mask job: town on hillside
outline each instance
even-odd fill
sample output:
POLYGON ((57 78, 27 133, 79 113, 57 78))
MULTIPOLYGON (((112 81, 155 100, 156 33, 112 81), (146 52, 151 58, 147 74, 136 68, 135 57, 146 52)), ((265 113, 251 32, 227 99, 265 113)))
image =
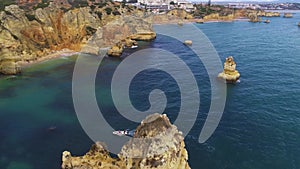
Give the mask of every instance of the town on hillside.
MULTIPOLYGON (((192 2, 188 0, 109 0, 125 4, 135 6, 141 8, 146 9, 154 13, 163 13, 173 9, 183 9, 189 12, 194 12, 199 9, 209 14, 211 12, 205 8, 209 7, 214 7, 236 9, 241 9, 264 10, 300 10, 300 3, 256 3, 258 2, 253 3, 231 2, 215 2, 208 0, 205 2, 192 2)), ((30 8, 42 8, 47 6, 51 3, 56 4, 65 8, 78 7, 90 6, 90 7, 102 5, 106 4, 107 0, 1 0, 0 9, 3 10, 5 6, 13 4, 17 4, 22 7, 30 8)))

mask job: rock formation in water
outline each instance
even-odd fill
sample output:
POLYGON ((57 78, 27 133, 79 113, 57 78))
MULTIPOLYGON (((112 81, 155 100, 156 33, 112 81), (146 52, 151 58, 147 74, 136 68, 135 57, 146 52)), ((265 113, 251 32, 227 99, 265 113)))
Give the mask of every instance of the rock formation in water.
POLYGON ((282 17, 287 18, 292 18, 293 17, 292 13, 284 13, 284 16, 282 17))
POLYGON ((257 13, 250 13, 249 15, 248 13, 249 22, 253 22, 254 23, 258 22, 262 22, 262 20, 257 13))
POLYGON ((224 64, 224 68, 223 72, 218 75, 218 78, 220 78, 224 80, 226 80, 226 82, 231 83, 235 83, 238 79, 239 81, 240 76, 239 72, 236 69, 236 64, 232 56, 230 56, 226 58, 226 60, 224 64))
POLYGON ((188 158, 188 154, 185 146, 184 139, 181 132, 178 131, 176 126, 172 125, 166 115, 154 114, 149 116, 144 120, 141 123, 137 128, 133 138, 126 143, 122 148, 120 153, 118 154, 118 158, 114 158, 110 157, 109 153, 100 142, 92 146, 92 147, 88 153, 81 157, 72 157, 71 153, 67 151, 63 152, 62 161, 62 169, 104 169, 108 168, 121 169, 129 168, 142 169, 148 169, 152 168, 161 169, 189 169, 188 158))
POLYGON ((127 38, 131 37, 136 40, 147 40, 155 38, 156 35, 152 28, 151 20, 146 20, 144 16, 145 12, 130 6, 123 6, 119 3, 105 2, 102 7, 98 6, 90 6, 66 9, 65 5, 60 7, 55 3, 51 3, 47 6, 33 10, 24 10, 15 5, 6 6, 4 10, 0 12, 0 73, 5 74, 15 74, 19 72, 22 64, 35 61, 53 52, 64 49, 70 49, 74 51, 81 51, 89 53, 98 54, 100 48, 105 48, 110 47, 127 38))

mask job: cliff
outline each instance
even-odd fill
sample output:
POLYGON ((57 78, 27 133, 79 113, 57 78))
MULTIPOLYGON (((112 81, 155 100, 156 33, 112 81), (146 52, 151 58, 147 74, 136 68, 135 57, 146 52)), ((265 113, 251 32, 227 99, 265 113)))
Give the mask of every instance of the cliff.
POLYGON ((181 132, 178 131, 176 126, 172 125, 166 115, 154 114, 149 116, 144 120, 141 123, 137 128, 133 138, 126 143, 122 148, 120 153, 118 154, 118 158, 113 158, 109 156, 109 152, 104 148, 105 146, 99 142, 92 146, 92 147, 88 153, 81 157, 72 157, 70 152, 63 152, 62 161, 62 169, 107 169, 105 168, 123 169, 127 168, 144 169, 154 168, 161 169, 189 169, 188 161, 188 155, 185 146, 184 139, 181 132), (142 141, 135 141, 138 139, 142 139, 142 141))
POLYGON ((152 29, 152 24, 144 18, 145 12, 129 6, 123 6, 118 3, 105 2, 104 4, 97 6, 90 6, 66 9, 66 4, 59 6, 55 3, 51 3, 46 7, 33 10, 27 10, 21 9, 16 5, 6 6, 4 10, 0 14, 0 73, 5 74, 16 74, 20 72, 22 64, 33 62, 51 53, 64 49, 69 49, 75 51, 79 51, 84 50, 84 52, 97 54, 99 48, 104 47, 109 47, 124 39, 129 36, 133 36, 136 40, 150 38, 154 39, 156 35, 152 29), (92 43, 86 44, 91 41, 98 43, 92 43))

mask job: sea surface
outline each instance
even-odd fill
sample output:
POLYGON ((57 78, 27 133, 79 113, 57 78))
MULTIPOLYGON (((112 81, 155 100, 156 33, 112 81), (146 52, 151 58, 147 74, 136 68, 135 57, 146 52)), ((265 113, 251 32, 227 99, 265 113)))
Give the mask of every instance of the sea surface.
MULTIPOLYGON (((194 25, 207 36, 219 54, 220 60, 224 63, 226 56, 233 56, 237 64, 237 68, 241 75, 240 83, 227 85, 227 98, 223 116, 218 127, 210 139, 203 144, 198 143, 198 137, 209 110, 211 96, 210 81, 204 66, 196 55, 180 42, 166 36, 158 34, 157 39, 152 42, 139 42, 139 49, 126 49, 122 58, 104 58, 97 73, 95 94, 102 113, 111 126, 116 129, 134 129, 138 124, 127 119, 120 115, 114 105, 111 94, 110 83, 116 67, 124 61, 128 55, 140 49, 155 48, 170 49, 186 63, 192 71, 198 84, 201 99, 200 110, 193 128, 187 135, 185 139, 186 146, 189 153, 189 165, 194 169, 300 169, 300 163, 300 33, 300 29, 297 25, 300 20, 300 13, 295 12, 294 18, 270 18, 270 24, 241 21, 224 23, 219 22, 194 25)), ((77 56, 70 56, 48 61, 26 68, 21 76, 0 76, 0 169, 51 169, 60 168, 62 151, 66 150, 71 151, 73 155, 82 155, 87 152, 93 142, 82 128, 78 120, 74 109, 72 97, 72 75, 77 56)), ((167 106, 164 112, 169 116, 173 123, 176 119, 181 106, 180 88, 174 79, 168 73, 154 69, 150 69, 137 74, 130 85, 130 99, 135 108, 141 111, 146 111, 149 107, 148 95, 152 90, 159 89, 165 92, 168 100, 167 106)), ((177 25, 156 25, 156 30, 177 25)))

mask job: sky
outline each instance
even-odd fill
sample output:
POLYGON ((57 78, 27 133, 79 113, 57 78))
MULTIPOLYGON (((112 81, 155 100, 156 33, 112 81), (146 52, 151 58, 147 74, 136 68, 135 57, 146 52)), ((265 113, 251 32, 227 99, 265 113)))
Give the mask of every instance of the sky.
MULTIPOLYGON (((213 2, 300 2, 300 0, 210 0, 213 2)), ((195 1, 206 2, 206 0, 193 0, 195 1)))

